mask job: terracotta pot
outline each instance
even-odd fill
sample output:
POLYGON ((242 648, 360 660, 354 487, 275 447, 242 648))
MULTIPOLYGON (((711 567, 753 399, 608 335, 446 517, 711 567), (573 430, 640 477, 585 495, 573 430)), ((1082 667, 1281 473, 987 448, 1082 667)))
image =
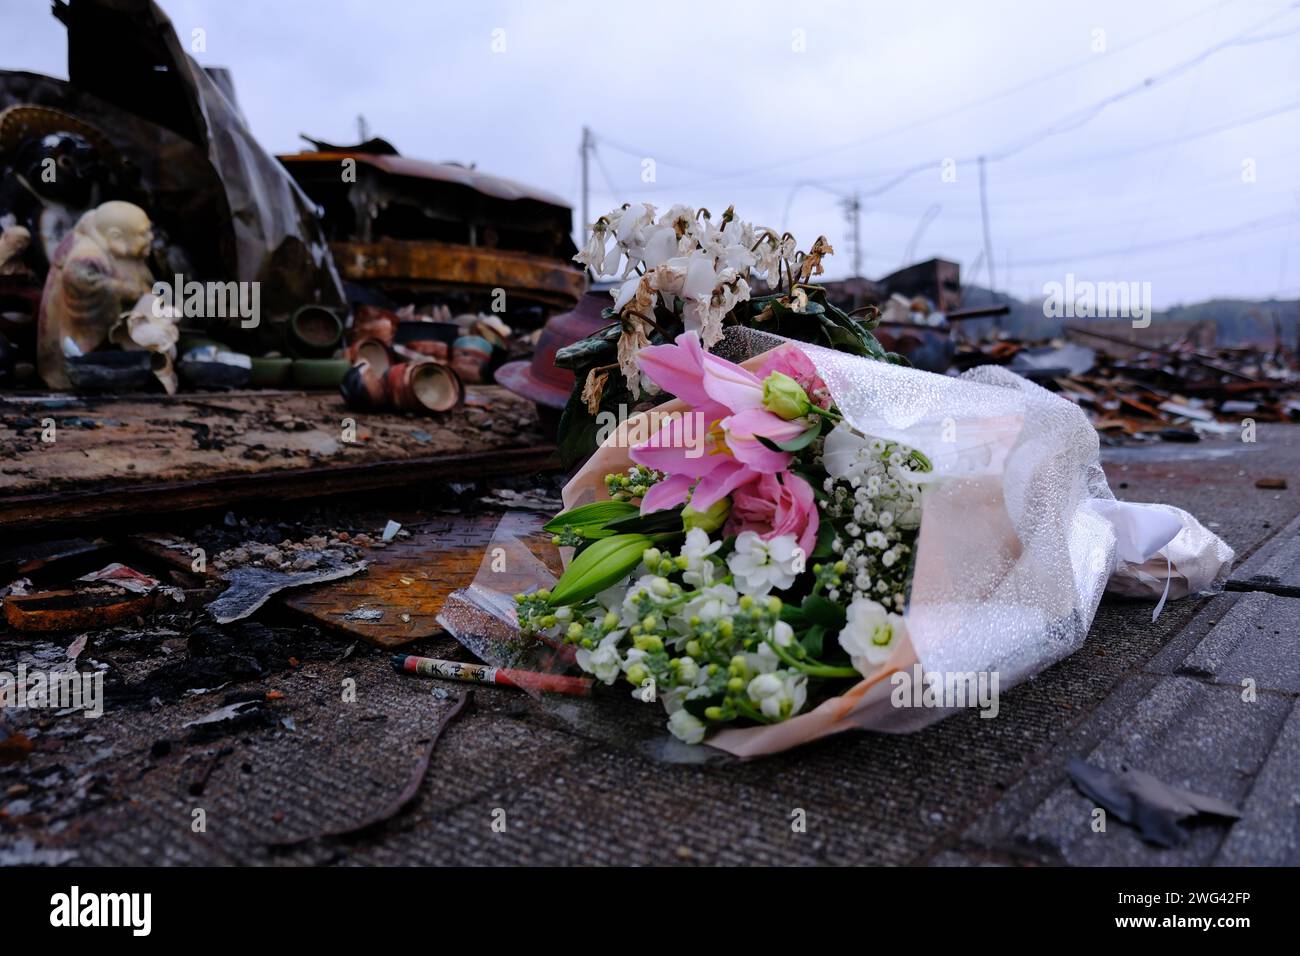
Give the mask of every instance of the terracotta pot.
POLYGON ((324 307, 310 305, 299 308, 293 315, 288 329, 288 338, 291 351, 297 356, 303 358, 326 358, 334 353, 341 341, 343 329, 342 321, 336 313, 324 307))
POLYGON ((296 359, 291 366, 291 381, 297 387, 310 390, 315 389, 325 390, 339 387, 350 369, 349 363, 344 359, 296 359))
POLYGON ((356 310, 350 337, 355 343, 368 338, 376 339, 386 345, 391 345, 394 340, 395 331, 400 318, 395 312, 373 305, 359 305, 356 310))
POLYGON ((474 384, 480 384, 485 380, 487 368, 492 358, 493 346, 488 340, 480 336, 462 336, 456 339, 452 349, 451 364, 464 381, 474 384))
POLYGON ((451 368, 434 362, 415 362, 392 365, 384 376, 389 404, 396 410, 428 413, 448 411, 461 403, 464 397, 464 389, 460 379, 451 368))
POLYGON ((341 385, 340 390, 348 406, 358 410, 377 410, 383 408, 387 400, 387 392, 385 380, 385 372, 377 370, 363 359, 350 368, 341 385))
POLYGON ((362 361, 368 362, 370 368, 382 376, 393 363, 387 345, 382 341, 376 338, 357 339, 347 350, 348 357, 353 366, 362 361))

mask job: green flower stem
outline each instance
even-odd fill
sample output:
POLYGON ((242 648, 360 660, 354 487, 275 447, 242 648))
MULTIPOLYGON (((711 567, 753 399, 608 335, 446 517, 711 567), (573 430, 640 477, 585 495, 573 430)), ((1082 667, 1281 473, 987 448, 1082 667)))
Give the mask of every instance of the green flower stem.
POLYGON ((813 677, 828 678, 846 678, 860 676, 857 670, 851 667, 836 667, 815 662, 808 664, 796 660, 769 638, 765 640, 780 660, 791 667, 813 677))
POLYGON ((746 701, 736 698, 730 701, 739 714, 761 723, 768 724, 772 723, 773 721, 746 701))
POLYGON ((819 415, 829 420, 837 423, 842 421, 842 415, 833 408, 829 409, 823 409, 814 404, 810 404, 809 413, 819 415))

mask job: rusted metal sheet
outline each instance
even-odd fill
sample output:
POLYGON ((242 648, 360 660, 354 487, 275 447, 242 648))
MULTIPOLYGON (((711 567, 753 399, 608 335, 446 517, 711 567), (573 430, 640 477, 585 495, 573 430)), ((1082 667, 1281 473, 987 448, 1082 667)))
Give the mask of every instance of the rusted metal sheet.
POLYGON ((108 626, 145 614, 153 608, 157 597, 153 594, 133 594, 114 587, 80 590, 62 590, 23 595, 9 595, 3 602, 6 621, 16 630, 30 632, 54 632, 108 626))
MULTIPOLYGON (((436 518, 413 528, 412 537, 372 553, 366 574, 316 587, 305 588, 284 598, 285 606, 330 628, 344 632, 385 648, 395 648, 442 632, 435 619, 450 592, 470 585, 484 560, 491 560, 487 550, 500 517, 497 513, 471 516, 456 515, 436 518)), ((550 536, 539 536, 535 554, 554 561, 555 548, 543 548, 550 536)))
POLYGON ((335 172, 342 160, 353 159, 359 163, 377 168, 390 175, 464 186, 491 197, 508 201, 529 200, 568 209, 567 201, 556 195, 518 182, 455 163, 435 163, 395 154, 370 153, 355 149, 332 150, 279 155, 280 161, 292 170, 296 165, 328 163, 335 172))
POLYGON ((586 279, 580 270, 565 265, 552 258, 520 252, 426 241, 404 240, 385 240, 374 242, 336 242, 332 244, 335 260, 343 276, 351 281, 399 289, 434 289, 469 288, 485 292, 496 288, 563 306, 572 306, 585 291, 586 279))

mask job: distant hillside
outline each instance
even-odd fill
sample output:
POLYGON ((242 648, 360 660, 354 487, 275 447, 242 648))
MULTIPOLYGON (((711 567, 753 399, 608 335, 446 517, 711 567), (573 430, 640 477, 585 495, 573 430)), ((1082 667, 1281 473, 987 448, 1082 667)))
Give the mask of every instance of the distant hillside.
MULTIPOLYGON (((1210 320, 1216 324, 1218 344, 1226 345, 1255 345, 1272 348, 1275 338, 1275 327, 1280 327, 1283 344, 1300 352, 1300 300, 1263 300, 1215 299, 1204 302, 1177 306, 1155 312, 1152 323, 1156 325, 1163 319, 1191 322, 1210 320)), ((1044 317, 1041 301, 1027 302, 977 286, 963 289, 963 309, 1007 302, 1012 312, 1002 320, 1002 328, 1014 336, 1026 339, 1048 338, 1060 334, 1063 320, 1044 317)), ((991 327, 991 323, 964 323, 968 332, 978 333, 991 327)), ((1068 320, 1082 323, 1088 320, 1068 320)))

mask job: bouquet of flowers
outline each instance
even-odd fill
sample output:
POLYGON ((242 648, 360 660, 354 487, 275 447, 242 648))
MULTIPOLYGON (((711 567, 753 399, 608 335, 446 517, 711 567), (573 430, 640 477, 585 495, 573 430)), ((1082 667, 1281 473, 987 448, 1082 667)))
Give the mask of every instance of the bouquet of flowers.
POLYGON ((895 442, 870 439, 844 421, 810 359, 792 343, 766 353, 757 374, 705 351, 699 334, 690 330, 672 344, 644 347, 637 356, 640 372, 689 407, 663 416, 653 434, 630 449, 631 468, 604 477, 610 499, 566 510, 544 527, 576 554, 554 587, 518 597, 521 627, 576 645, 578 666, 608 685, 623 678, 642 699, 659 699, 669 713, 668 729, 687 743, 699 743, 708 729, 739 721, 762 725, 788 720, 809 705, 880 671, 898 651, 907 631, 903 619, 921 516, 921 490, 932 468, 922 453, 895 442))
POLYGON ((978 684, 982 717, 997 715, 981 698, 1033 675, 1082 646, 1104 590, 1159 602, 1220 587, 1231 568, 1232 550, 1187 513, 1169 506, 1115 501, 1099 464, 1097 434, 1079 407, 997 366, 982 366, 953 377, 920 371, 882 350, 870 332, 876 315, 839 312, 811 282, 830 247, 822 238, 801 254, 790 237, 742 223, 729 208, 716 225, 706 213, 675 206, 661 219, 646 205, 615 210, 597 222, 581 257, 599 274, 617 273, 610 327, 556 357, 576 370, 578 385, 562 420, 561 449, 580 467, 564 488, 565 510, 544 525, 568 562, 558 581, 514 531, 497 538, 474 584, 452 595, 438 620, 478 656, 505 667, 580 668, 608 686, 625 681, 636 700, 663 704, 674 736, 746 756, 775 752, 851 727, 906 733, 971 704, 978 684), (592 419, 612 409, 619 423, 600 435, 592 419))

